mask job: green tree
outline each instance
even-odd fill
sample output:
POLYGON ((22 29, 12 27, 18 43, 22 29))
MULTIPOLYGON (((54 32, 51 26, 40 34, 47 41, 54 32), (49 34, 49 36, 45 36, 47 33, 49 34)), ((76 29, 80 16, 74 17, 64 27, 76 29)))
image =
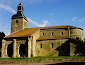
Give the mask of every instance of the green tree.
POLYGON ((5 36, 4 32, 0 32, 0 58, 1 56, 1 51, 2 45, 2 41, 5 36))

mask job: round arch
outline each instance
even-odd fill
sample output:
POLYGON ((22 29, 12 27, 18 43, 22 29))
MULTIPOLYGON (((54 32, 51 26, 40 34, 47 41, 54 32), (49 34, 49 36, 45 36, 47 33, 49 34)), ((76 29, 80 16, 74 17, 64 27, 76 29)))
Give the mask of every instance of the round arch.
POLYGON ((19 51, 20 57, 26 57, 26 48, 25 44, 21 44, 19 48, 19 51))
POLYGON ((13 53, 13 43, 12 43, 8 45, 7 50, 8 57, 12 57, 13 53))

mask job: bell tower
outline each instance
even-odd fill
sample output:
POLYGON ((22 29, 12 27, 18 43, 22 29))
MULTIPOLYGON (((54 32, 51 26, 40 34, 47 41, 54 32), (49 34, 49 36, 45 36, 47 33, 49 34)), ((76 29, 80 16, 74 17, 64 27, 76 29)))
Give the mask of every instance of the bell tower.
POLYGON ((11 33, 24 29, 28 27, 28 21, 26 17, 24 15, 24 11, 23 10, 24 8, 21 2, 17 7, 17 13, 13 15, 11 19, 12 19, 11 24, 11 33))

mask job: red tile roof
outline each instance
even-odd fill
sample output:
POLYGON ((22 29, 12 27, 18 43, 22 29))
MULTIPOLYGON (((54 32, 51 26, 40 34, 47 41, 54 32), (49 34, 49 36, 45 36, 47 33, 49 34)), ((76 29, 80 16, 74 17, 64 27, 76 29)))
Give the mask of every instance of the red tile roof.
MULTIPOLYGON (((25 28, 24 30, 20 30, 9 35, 4 38, 17 37, 23 37, 30 36, 31 35, 39 29, 46 29, 59 28, 69 28, 67 27, 73 28, 77 28, 79 27, 77 27, 66 25, 62 26, 56 26, 44 27, 31 28, 25 28)), ((82 29, 82 28, 78 28, 80 29, 82 29)))
POLYGON ((32 35, 32 34, 38 30, 38 28, 25 28, 24 30, 20 30, 9 35, 4 38, 15 37, 24 37, 32 35))

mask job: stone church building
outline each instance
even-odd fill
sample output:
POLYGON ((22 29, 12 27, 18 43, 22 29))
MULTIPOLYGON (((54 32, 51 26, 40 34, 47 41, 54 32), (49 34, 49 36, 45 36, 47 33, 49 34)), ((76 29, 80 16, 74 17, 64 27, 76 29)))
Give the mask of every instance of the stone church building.
POLYGON ((75 55, 74 51, 75 53, 75 47, 76 45, 71 42, 67 41, 70 39, 77 39, 83 41, 84 39, 83 40, 83 35, 82 33, 83 29, 78 27, 68 25, 58 26, 41 27, 32 28, 28 28, 28 22, 29 22, 25 16, 24 15, 23 9, 23 5, 20 3, 17 8, 17 13, 13 15, 11 19, 12 19, 11 24, 11 34, 7 36, 2 40, 2 44, 1 57, 3 58, 14 57, 12 58, 23 57, 29 57, 27 58, 38 56, 73 56, 75 55), (67 45, 64 45, 65 44, 67 45))

